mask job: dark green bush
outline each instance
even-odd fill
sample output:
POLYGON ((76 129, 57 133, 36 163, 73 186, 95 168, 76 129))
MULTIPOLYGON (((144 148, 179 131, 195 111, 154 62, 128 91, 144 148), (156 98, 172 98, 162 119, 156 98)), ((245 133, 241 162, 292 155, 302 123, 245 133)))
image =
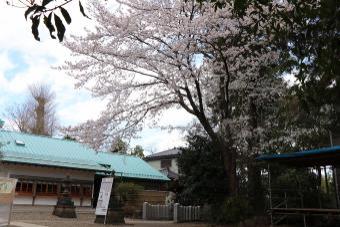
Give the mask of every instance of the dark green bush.
POLYGON ((140 192, 144 190, 145 189, 141 186, 130 182, 124 182, 117 184, 117 185, 115 189, 116 192, 120 197, 123 202, 132 201, 136 201, 138 198, 140 192))
POLYGON ((201 136, 196 135, 188 137, 189 146, 186 148, 181 148, 182 152, 181 156, 177 159, 180 174, 179 179, 179 192, 177 195, 177 202, 183 205, 195 205, 212 204, 223 200, 227 194, 227 178, 223 166, 223 162, 219 153, 219 152, 213 149, 213 143, 208 139, 201 136))
POLYGON ((245 220, 252 215, 252 209, 251 207, 248 199, 244 197, 238 196, 234 196, 236 197, 230 197, 225 200, 222 204, 217 205, 217 204, 212 206, 212 211, 213 219, 214 219, 216 223, 238 223, 241 221, 245 220))
POLYGON ((141 186, 130 182, 121 182, 116 185, 115 190, 116 195, 118 196, 121 203, 121 206, 125 217, 135 217, 135 214, 139 212, 141 208, 138 200, 139 194, 145 189, 141 186))

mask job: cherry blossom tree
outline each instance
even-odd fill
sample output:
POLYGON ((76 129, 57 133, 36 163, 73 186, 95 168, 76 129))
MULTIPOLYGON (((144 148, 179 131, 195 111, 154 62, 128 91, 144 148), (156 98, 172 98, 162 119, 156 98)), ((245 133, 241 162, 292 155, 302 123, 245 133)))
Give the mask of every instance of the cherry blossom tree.
POLYGON ((199 6, 195 1, 140 0, 117 1, 122 6, 114 12, 98 2, 93 3, 92 16, 97 22, 95 31, 89 31, 85 37, 74 37, 64 44, 75 56, 59 69, 65 70, 78 81, 77 86, 90 88, 94 96, 103 97, 109 102, 98 120, 86 122, 76 127, 67 129, 68 133, 82 141, 90 144, 97 149, 111 143, 117 133, 122 137, 131 137, 143 127, 147 119, 155 119, 169 108, 182 108, 194 116, 212 140, 221 155, 228 178, 228 187, 231 194, 237 193, 236 165, 237 153, 234 143, 236 124, 233 118, 239 110, 250 104, 263 105, 279 93, 281 84, 271 79, 271 70, 279 61, 279 52, 269 45, 271 37, 266 33, 266 24, 272 21, 259 21, 253 10, 248 10, 243 18, 234 17, 231 4, 219 9, 208 3, 199 6), (238 94, 248 98, 240 99, 242 108, 236 108, 240 103, 235 101, 238 94))

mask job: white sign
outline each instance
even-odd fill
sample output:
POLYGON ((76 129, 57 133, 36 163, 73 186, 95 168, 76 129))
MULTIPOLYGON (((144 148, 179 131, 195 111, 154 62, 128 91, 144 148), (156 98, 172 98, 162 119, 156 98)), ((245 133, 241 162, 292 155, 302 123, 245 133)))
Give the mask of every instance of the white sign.
POLYGON ((109 177, 107 178, 103 178, 102 181, 98 198, 98 200, 95 213, 97 215, 104 215, 106 216, 110 199, 111 192, 112 188, 113 181, 113 177, 109 177))

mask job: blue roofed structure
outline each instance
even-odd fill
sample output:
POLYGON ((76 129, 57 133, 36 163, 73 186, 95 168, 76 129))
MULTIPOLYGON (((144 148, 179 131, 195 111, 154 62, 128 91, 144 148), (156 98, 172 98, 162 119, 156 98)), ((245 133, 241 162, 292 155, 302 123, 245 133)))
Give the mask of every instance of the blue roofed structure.
POLYGON ((306 216, 335 216, 340 214, 339 185, 339 179, 338 171, 340 164, 340 146, 332 146, 330 147, 326 147, 302 151, 285 153, 260 155, 257 159, 259 161, 266 161, 268 165, 267 171, 269 206, 268 212, 271 217, 271 224, 273 225, 278 223, 291 216, 295 218, 298 214, 303 218, 304 226, 306 226, 306 216), (271 174, 272 169, 277 169, 277 164, 282 164, 287 167, 300 168, 308 169, 310 175, 303 175, 308 177, 308 184, 304 183, 306 181, 299 179, 294 179, 297 183, 298 186, 294 188, 294 184, 288 187, 280 182, 277 170, 275 174, 271 174), (304 202, 306 195, 304 194, 308 193, 307 198, 312 198, 310 193, 317 194, 315 198, 319 198, 323 195, 319 192, 325 193, 319 189, 325 186, 327 195, 334 195, 334 201, 330 200, 331 197, 328 197, 327 204, 326 206, 322 204, 320 198, 317 204, 309 203, 304 202), (299 203, 289 203, 289 207, 287 201, 298 200, 302 201, 299 203), (335 188, 332 193, 328 193, 331 186, 335 188), (324 170, 323 175, 321 172, 322 168, 324 170), (311 184, 313 178, 315 182, 311 184))
POLYGON ((169 179, 161 173, 153 168, 143 160, 137 157, 128 155, 108 153, 104 152, 98 152, 80 143, 68 140, 47 137, 4 130, 0 130, 0 142, 4 145, 1 147, 2 159, 1 157, 2 162, 11 163, 17 163, 42 166, 48 166, 83 170, 108 173, 114 171, 116 176, 120 176, 128 178, 133 178, 164 181, 168 181, 169 179))
POLYGON ((330 147, 325 147, 316 149, 285 153, 275 154, 267 154, 261 155, 256 159, 260 161, 275 162, 295 166, 309 166, 336 165, 340 165, 340 146, 332 146, 330 147))

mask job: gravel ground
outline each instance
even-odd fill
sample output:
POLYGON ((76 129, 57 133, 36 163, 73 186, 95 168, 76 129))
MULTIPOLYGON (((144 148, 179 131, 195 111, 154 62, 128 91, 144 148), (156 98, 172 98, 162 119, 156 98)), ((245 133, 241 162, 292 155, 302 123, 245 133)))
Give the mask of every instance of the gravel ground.
MULTIPOLYGON (((97 224, 93 223, 95 218, 94 211, 95 210, 84 208, 77 210, 77 219, 66 219, 57 217, 51 214, 52 212, 52 207, 42 207, 22 206, 19 207, 14 207, 11 220, 17 222, 21 222, 34 224, 52 227, 103 227, 103 224, 97 224)), ((126 219, 126 225, 106 225, 109 226, 129 226, 146 227, 150 226, 154 227, 158 226, 181 227, 179 226, 188 227, 200 227, 207 226, 206 224, 196 223, 184 223, 179 224, 168 221, 145 221, 137 219, 126 219)))

